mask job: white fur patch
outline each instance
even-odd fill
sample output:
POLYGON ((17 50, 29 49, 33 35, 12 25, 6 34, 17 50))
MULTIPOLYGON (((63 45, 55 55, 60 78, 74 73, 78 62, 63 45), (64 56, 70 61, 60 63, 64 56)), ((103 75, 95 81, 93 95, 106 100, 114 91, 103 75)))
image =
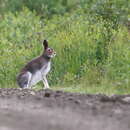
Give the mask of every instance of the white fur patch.
POLYGON ((48 62, 48 64, 44 66, 43 67, 41 70, 42 75, 46 76, 47 74, 50 70, 51 66, 51 62, 48 62))
POLYGON ((50 70, 51 64, 49 61, 49 63, 45 65, 40 69, 42 70, 38 70, 35 74, 32 75, 31 80, 29 84, 29 86, 32 86, 36 84, 43 79, 43 77, 44 75, 45 77, 50 70))

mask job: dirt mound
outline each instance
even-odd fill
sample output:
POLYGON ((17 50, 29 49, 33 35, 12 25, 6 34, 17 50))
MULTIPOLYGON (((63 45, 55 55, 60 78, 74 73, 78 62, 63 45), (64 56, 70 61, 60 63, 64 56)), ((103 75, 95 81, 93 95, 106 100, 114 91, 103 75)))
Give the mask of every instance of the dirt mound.
POLYGON ((15 89, 0 89, 0 130, 130 130, 130 95, 119 96, 115 95, 109 97, 101 94, 95 95, 86 94, 68 93, 60 91, 44 90, 37 91, 24 89, 25 90, 15 89))

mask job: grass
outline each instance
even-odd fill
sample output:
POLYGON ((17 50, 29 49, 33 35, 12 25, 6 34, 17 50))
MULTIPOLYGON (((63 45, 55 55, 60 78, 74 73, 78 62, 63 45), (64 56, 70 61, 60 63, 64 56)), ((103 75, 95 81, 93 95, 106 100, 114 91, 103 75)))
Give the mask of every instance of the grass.
MULTIPOLYGON (((89 93, 103 93, 111 95, 112 94, 129 94, 130 78, 130 42, 129 33, 126 27, 122 25, 118 25, 115 29, 112 21, 106 20, 99 16, 91 16, 85 13, 82 9, 78 9, 70 13, 66 13, 62 16, 56 15, 49 19, 44 20, 37 16, 35 12, 32 12, 25 7, 22 11, 15 14, 9 12, 1 19, 0 26, 0 49, 1 47, 0 56, 0 87, 18 87, 16 84, 16 76, 25 63, 37 56, 43 51, 41 43, 43 39, 48 39, 50 46, 56 50, 57 55, 52 61, 52 69, 48 77, 50 84, 54 90, 60 89, 66 91, 72 92, 89 93)), ((42 85, 41 83, 37 85, 39 90, 42 85)))
POLYGON ((61 90, 66 92, 79 93, 86 94, 84 93, 91 94, 102 94, 111 95, 116 94, 121 95, 130 94, 129 92, 129 88, 126 88, 122 89, 122 87, 116 87, 104 86, 100 86, 94 87, 96 86, 91 87, 93 86, 89 87, 91 86, 82 87, 82 85, 80 86, 81 85, 76 86, 76 85, 74 86, 70 86, 64 87, 66 86, 60 86, 52 87, 53 90, 61 90))
MULTIPOLYGON (((55 90, 59 90, 67 92, 78 93, 86 94, 84 93, 91 94, 99 94, 114 95, 112 94, 123 95, 130 94, 129 92, 129 88, 127 86, 126 88, 121 86, 117 86, 115 85, 116 86, 112 85, 111 87, 109 83, 108 86, 101 85, 97 86, 93 85, 95 86, 90 85, 92 86, 88 85, 90 86, 88 86, 84 84, 84 87, 83 84, 77 84, 79 85, 74 84, 70 85, 70 84, 67 85, 60 85, 50 86, 50 89, 55 90)), ((43 86, 41 82, 40 85, 36 85, 36 89, 35 87, 34 90, 39 90, 43 88, 43 86)))

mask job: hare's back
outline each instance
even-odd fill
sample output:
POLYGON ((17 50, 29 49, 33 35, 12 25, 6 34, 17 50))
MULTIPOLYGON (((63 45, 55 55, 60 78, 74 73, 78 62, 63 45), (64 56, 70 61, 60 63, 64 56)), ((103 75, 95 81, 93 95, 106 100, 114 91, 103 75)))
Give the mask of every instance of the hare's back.
POLYGON ((26 64, 22 71, 28 71, 32 73, 33 74, 34 74, 38 71, 39 71, 43 68, 46 63, 46 62, 42 57, 38 57, 32 60, 26 64))

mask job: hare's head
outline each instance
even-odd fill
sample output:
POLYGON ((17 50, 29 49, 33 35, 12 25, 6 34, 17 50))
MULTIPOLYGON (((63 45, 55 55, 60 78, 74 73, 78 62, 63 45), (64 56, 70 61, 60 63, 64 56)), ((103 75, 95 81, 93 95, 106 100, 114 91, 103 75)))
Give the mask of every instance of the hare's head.
POLYGON ((48 43, 47 40, 44 40, 43 42, 44 50, 43 54, 45 57, 52 58, 56 55, 56 53, 52 48, 48 47, 48 43))

